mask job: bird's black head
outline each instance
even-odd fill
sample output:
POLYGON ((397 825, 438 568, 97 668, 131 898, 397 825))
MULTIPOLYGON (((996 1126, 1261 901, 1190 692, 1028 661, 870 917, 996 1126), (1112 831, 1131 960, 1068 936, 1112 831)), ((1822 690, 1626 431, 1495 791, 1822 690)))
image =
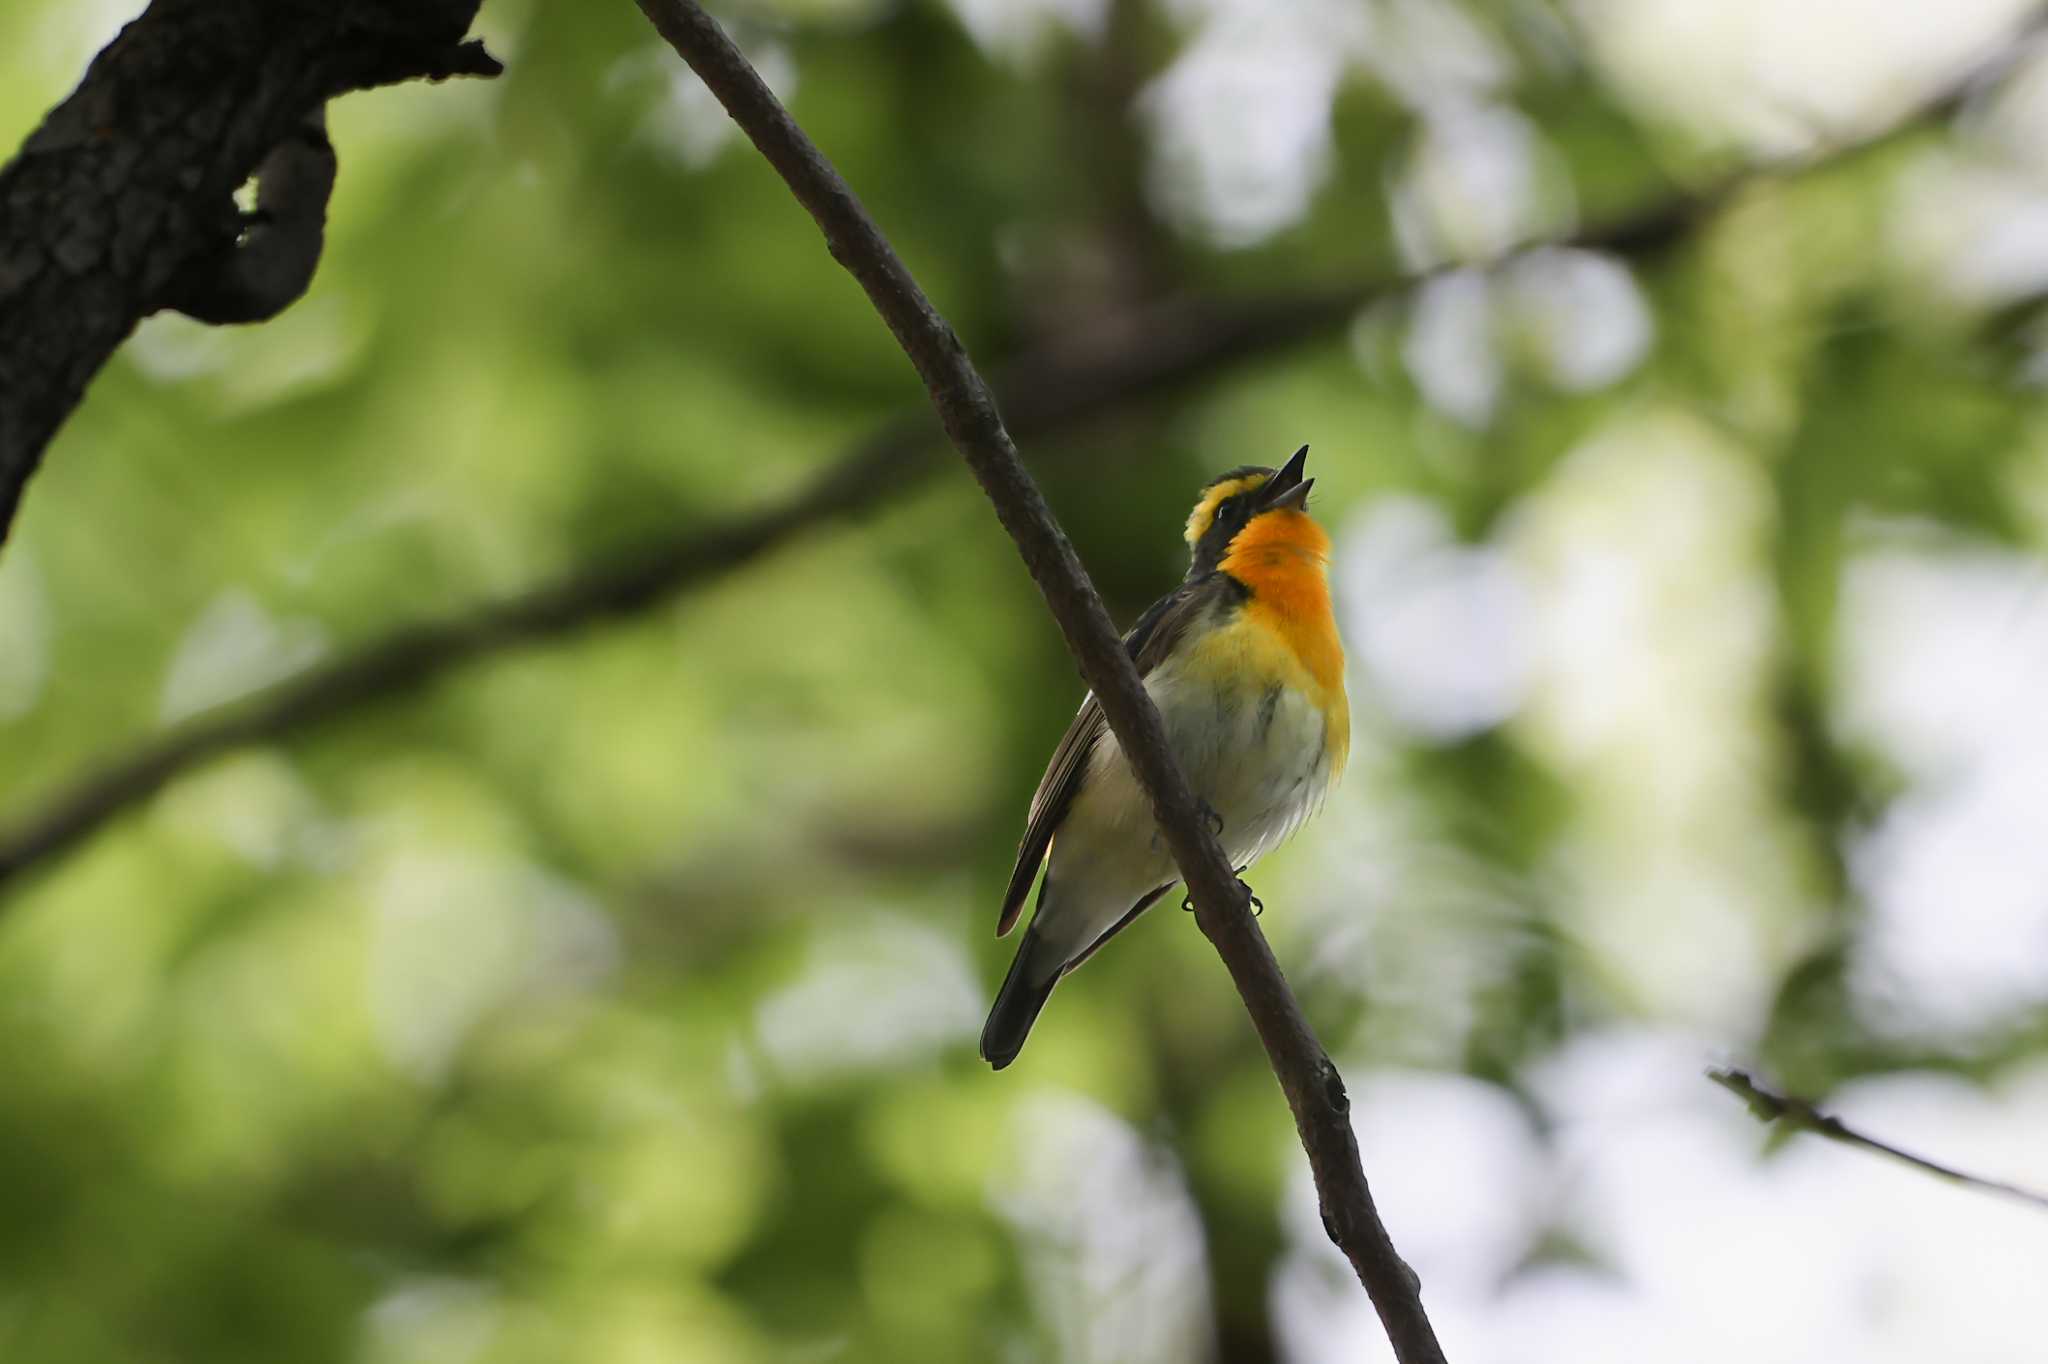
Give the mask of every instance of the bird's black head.
POLYGON ((1187 523, 1185 537, 1192 553, 1189 576, 1197 576, 1214 570, 1225 555, 1233 538, 1255 517, 1273 511, 1301 509, 1314 482, 1301 476, 1309 447, 1304 444, 1278 472, 1266 466, 1240 466, 1217 477, 1206 486, 1187 523))

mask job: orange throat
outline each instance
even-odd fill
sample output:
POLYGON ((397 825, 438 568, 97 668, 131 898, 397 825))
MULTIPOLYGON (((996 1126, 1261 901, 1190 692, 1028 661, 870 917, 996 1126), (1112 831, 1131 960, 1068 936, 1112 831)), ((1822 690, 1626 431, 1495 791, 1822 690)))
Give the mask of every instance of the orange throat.
POLYGON ((1284 641, 1329 702, 1343 696, 1344 658, 1332 612, 1326 570, 1331 545, 1326 533, 1309 515, 1298 511, 1277 511, 1256 517, 1237 535, 1218 567, 1252 591, 1245 611, 1284 641))

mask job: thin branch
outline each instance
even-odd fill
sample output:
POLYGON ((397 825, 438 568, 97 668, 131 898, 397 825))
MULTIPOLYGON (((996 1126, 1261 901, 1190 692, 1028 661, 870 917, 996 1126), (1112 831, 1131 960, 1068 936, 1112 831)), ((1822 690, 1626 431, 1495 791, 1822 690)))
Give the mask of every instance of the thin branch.
POLYGON ((1440 1364, 1443 1356, 1420 1300, 1418 1280, 1396 1252, 1378 1216, 1362 1169, 1343 1083, 1294 998, 1250 911, 1247 893, 1213 834, 1169 748, 1161 720, 1081 563, 1019 457, 990 391, 961 345, 852 192, 715 22, 690 0, 640 0, 641 9, 716 96, 817 222, 834 256, 859 281, 924 381, 946 432, 977 478, 1030 569, 1135 773, 1151 799, 1163 834, 1197 906, 1197 919, 1230 970, 1289 1102, 1315 1178, 1326 1228, 1365 1284, 1402 1364, 1440 1364))
POLYGON ((1744 1100, 1752 1114, 1766 1125, 1777 1122, 1847 1145, 1871 1151, 1956 1184, 2013 1199, 2037 1208, 2048 1209, 2048 1195, 2016 1184, 1974 1175, 1907 1151, 1859 1131, 1805 1099, 1775 1092, 1759 1085, 1748 1072, 1733 1068, 1708 1069, 1707 1078, 1744 1100))

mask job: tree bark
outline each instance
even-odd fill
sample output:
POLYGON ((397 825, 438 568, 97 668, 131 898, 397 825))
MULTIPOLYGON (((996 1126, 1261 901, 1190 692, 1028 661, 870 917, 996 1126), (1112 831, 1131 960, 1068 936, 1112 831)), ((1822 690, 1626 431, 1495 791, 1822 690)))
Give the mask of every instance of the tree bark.
MULTIPOLYGON (((273 150, 304 139, 306 123, 334 95, 417 77, 496 73, 497 65, 478 44, 462 42, 479 0, 157 0, 94 59, 78 88, 49 114, 0 174, 0 544, 44 450, 102 365, 145 315, 169 305, 251 321, 275 313, 290 297, 247 297, 248 280, 267 274, 236 258, 248 222, 232 196, 273 150)), ((303 288, 312 263, 303 259, 283 274, 303 288)), ((247 244, 266 250, 278 244, 257 231, 247 244)))

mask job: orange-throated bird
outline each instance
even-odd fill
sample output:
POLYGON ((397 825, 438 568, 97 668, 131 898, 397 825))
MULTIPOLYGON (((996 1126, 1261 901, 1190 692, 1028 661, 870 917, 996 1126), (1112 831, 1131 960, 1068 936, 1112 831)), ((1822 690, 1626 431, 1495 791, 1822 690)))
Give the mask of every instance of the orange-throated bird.
MULTIPOLYGON (((1304 509, 1313 480, 1303 478, 1306 445, 1279 470, 1245 465, 1209 483, 1186 524, 1192 562, 1182 585, 1146 611, 1124 638, 1179 762, 1219 828, 1220 841, 1239 872, 1291 834, 1317 808, 1346 761, 1350 733, 1343 658, 1327 588, 1328 537, 1304 509)), ((1056 983, 1166 892, 1179 879, 1152 812, 1091 692, 1058 746, 1031 803, 1018 858, 1003 901, 997 935, 1008 934, 1043 863, 1047 867, 1034 914, 982 1033, 979 1052, 998 1070, 1014 1060, 1056 983)))

